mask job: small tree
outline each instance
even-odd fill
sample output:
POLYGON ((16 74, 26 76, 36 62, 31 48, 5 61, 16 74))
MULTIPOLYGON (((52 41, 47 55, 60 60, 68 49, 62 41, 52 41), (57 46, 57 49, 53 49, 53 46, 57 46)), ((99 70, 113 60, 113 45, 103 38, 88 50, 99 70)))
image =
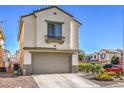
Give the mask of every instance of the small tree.
POLYGON ((85 52, 82 50, 80 50, 79 53, 79 59, 80 61, 84 60, 85 56, 85 52))
POLYGON ((120 64, 119 63, 119 57, 117 57, 113 56, 111 60, 111 64, 116 65, 120 64))
POLYGON ((0 48, 2 48, 2 45, 0 45, 0 48))
POLYGON ((91 63, 90 70, 92 73, 93 75, 96 71, 96 64, 95 63, 91 63))

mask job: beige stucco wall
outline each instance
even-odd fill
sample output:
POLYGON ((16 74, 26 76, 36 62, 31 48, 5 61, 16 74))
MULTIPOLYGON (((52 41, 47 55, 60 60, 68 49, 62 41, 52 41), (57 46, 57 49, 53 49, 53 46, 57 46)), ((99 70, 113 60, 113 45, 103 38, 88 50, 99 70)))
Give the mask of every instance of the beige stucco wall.
POLYGON ((68 49, 66 50, 73 49, 79 49, 79 24, 77 22, 73 21, 73 19, 69 16, 55 8, 51 9, 44 11, 36 13, 34 17, 34 15, 28 16, 24 18, 23 17, 24 25, 25 28, 23 29, 25 30, 24 33, 24 47, 46 47, 50 48, 65 49, 63 50, 68 49), (62 36, 66 37, 65 38, 65 42, 63 44, 55 43, 46 43, 45 39, 45 35, 47 35, 47 22, 45 20, 61 22, 64 22, 64 24, 62 24, 62 36), (58 14, 56 15, 52 14, 55 12, 58 14), (56 48, 55 46, 56 44, 56 48))
POLYGON ((24 53, 24 64, 28 65, 31 64, 31 60, 32 62, 31 57, 31 53, 27 50, 25 50, 24 53))
POLYGON ((19 62, 21 64, 23 64, 24 56, 24 52, 23 48, 24 44, 24 22, 22 25, 20 37, 19 42, 19 56, 20 54, 19 59, 20 59, 19 62))
POLYGON ((78 52, 75 52, 72 56, 72 65, 78 65, 78 52))
POLYGON ((35 40, 35 36, 37 36, 35 34, 36 30, 35 26, 36 28, 35 23, 35 18, 32 14, 31 16, 29 16, 25 18, 22 19, 23 22, 24 20, 24 47, 35 47, 35 42, 36 44, 35 40))
POLYGON ((70 49, 70 22, 71 18, 64 13, 59 11, 59 10, 55 8, 53 9, 47 10, 42 12, 36 13, 37 19, 36 18, 37 28, 36 26, 37 30, 36 32, 37 38, 37 42, 36 46, 39 47, 49 47, 54 48, 54 45, 56 45, 56 48, 61 49, 70 49), (54 21, 60 22, 64 22, 64 24, 62 24, 62 36, 66 37, 65 38, 65 40, 64 44, 53 43, 47 44, 45 41, 45 35, 47 35, 47 22, 45 22, 45 20, 54 21), (52 14, 55 12, 58 14, 56 15, 52 14))
POLYGON ((71 36, 70 40, 71 42, 71 49, 79 49, 79 26, 80 26, 77 22, 73 21, 71 21, 71 34, 70 32, 71 36))

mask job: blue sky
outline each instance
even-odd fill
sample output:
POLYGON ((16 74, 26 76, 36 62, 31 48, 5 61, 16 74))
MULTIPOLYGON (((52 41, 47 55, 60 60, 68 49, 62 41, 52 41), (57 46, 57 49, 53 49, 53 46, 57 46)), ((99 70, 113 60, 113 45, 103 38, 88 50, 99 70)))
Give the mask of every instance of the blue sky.
MULTIPOLYGON (((124 6, 85 6, 81 5, 83 6, 58 6, 73 15, 76 19, 80 21, 83 25, 81 25, 80 30, 80 48, 84 50, 87 53, 92 53, 104 48, 111 49, 122 48, 123 41, 122 43, 123 35, 123 24, 124 10, 124 6)), ((32 12, 32 11, 37 9, 47 7, 39 5, 41 6, 34 5, 36 6, 0 6, 0 21, 4 21, 2 24, 4 31, 5 37, 6 35, 5 48, 9 50, 10 50, 11 53, 14 53, 18 48, 18 44, 17 37, 19 29, 19 22, 18 22, 21 15, 23 15, 32 12)))

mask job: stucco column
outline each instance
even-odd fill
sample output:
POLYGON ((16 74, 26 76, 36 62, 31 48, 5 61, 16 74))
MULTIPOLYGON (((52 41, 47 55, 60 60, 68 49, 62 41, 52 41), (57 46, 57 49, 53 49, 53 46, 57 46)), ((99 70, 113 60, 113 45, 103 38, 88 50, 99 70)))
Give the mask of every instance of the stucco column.
POLYGON ((77 71, 78 73, 78 62, 79 64, 78 60, 79 62, 78 57, 78 52, 75 52, 72 56, 72 72, 76 73, 77 71))
POLYGON ((26 73, 27 74, 32 74, 32 70, 31 57, 31 53, 29 51, 25 50, 24 53, 24 58, 23 69, 26 73))

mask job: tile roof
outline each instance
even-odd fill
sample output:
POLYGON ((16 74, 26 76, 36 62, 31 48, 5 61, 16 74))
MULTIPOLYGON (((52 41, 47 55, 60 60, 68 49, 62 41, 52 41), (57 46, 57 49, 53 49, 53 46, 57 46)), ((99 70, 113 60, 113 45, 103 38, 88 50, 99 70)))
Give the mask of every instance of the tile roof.
POLYGON ((70 14, 64 10, 56 6, 50 6, 48 7, 35 10, 31 13, 24 15, 21 16, 21 18, 32 15, 35 15, 33 14, 39 12, 43 11, 54 8, 56 8, 69 16, 73 18, 73 20, 80 24, 82 24, 77 20, 75 19, 73 15, 70 14))

